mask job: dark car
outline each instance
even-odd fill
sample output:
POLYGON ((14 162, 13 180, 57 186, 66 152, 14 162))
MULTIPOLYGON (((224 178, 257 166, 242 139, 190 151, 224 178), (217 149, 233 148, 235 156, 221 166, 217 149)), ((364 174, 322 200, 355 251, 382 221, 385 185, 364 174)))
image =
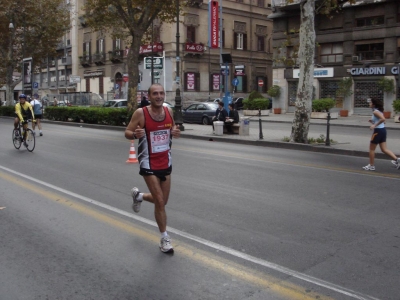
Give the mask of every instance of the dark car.
MULTIPOLYGON (((233 99, 234 108, 237 110, 242 110, 243 108, 243 102, 244 98, 242 97, 238 97, 233 99)), ((268 108, 266 109, 271 109, 272 107, 272 98, 268 98, 269 102, 268 108)))
POLYGON ((243 99, 245 98, 241 97, 238 97, 233 99, 234 108, 237 110, 242 110, 243 108, 243 99))
POLYGON ((183 121, 187 123, 200 123, 206 125, 212 124, 211 123, 213 118, 218 107, 218 103, 206 102, 195 102, 188 107, 182 111, 183 121))

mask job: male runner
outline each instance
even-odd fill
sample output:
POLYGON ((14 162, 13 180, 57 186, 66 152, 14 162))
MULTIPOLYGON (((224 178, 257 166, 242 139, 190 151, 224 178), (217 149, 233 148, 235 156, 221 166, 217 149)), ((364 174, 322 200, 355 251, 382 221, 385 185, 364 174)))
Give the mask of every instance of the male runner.
POLYGON ((159 84, 152 84, 148 90, 148 97, 151 105, 136 110, 132 116, 131 120, 125 131, 125 137, 130 140, 139 138, 138 149, 138 158, 140 165, 140 170, 139 174, 143 176, 150 193, 141 193, 137 187, 132 188, 131 193, 133 200, 132 208, 137 214, 140 210, 140 207, 143 200, 154 203, 155 209, 155 218, 161 233, 160 250, 165 253, 174 252, 170 239, 166 230, 167 222, 165 207, 168 201, 170 191, 172 166, 171 161, 171 151, 172 137, 178 138, 180 135, 180 131, 175 124, 173 117, 172 109, 163 106, 165 95, 164 88, 159 84))

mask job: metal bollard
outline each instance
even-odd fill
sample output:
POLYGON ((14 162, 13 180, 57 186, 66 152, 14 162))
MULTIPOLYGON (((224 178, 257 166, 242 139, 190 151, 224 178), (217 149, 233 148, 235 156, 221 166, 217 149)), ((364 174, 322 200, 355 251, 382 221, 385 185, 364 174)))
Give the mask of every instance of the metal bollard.
POLYGON ((325 144, 326 146, 330 146, 330 139, 329 135, 330 131, 330 122, 331 116, 330 118, 330 113, 328 110, 327 115, 327 131, 325 144))
POLYGON ((259 109, 259 139, 262 140, 263 138, 262 128, 261 115, 261 109, 259 109))

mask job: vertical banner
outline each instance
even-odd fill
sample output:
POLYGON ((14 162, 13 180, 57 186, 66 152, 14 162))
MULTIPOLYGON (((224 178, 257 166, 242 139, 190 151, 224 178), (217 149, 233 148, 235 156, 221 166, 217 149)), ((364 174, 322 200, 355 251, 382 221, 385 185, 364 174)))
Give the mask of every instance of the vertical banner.
POLYGON ((219 91, 220 89, 220 75, 218 74, 214 74, 212 75, 213 85, 213 91, 219 91))
POLYGON ((209 19, 209 31, 208 29, 209 35, 208 33, 209 47, 212 48, 219 48, 219 4, 217 1, 213 0, 209 2, 209 11, 208 15, 209 19))
POLYGON ((32 92, 32 59, 31 57, 29 58, 24 58, 23 61, 23 92, 26 93, 26 91, 32 92))
POLYGON ((195 90, 195 74, 193 73, 186 73, 187 79, 187 88, 188 92, 190 90, 195 90))

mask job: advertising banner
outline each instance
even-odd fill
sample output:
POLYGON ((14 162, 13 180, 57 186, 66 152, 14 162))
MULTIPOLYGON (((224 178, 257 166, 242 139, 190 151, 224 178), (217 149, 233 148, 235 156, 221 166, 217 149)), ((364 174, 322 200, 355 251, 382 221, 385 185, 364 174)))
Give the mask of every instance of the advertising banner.
POLYGON ((210 1, 209 4, 209 44, 210 48, 219 48, 219 5, 217 1, 210 1))
POLYGON ((214 74, 212 75, 213 85, 213 90, 215 91, 219 91, 220 89, 220 75, 218 74, 214 74))
POLYGON ((29 58, 24 58, 23 61, 23 87, 24 91, 31 91, 32 89, 32 59, 31 57, 29 58))
POLYGON ((187 90, 195 90, 195 74, 193 73, 186 73, 187 77, 187 90))

